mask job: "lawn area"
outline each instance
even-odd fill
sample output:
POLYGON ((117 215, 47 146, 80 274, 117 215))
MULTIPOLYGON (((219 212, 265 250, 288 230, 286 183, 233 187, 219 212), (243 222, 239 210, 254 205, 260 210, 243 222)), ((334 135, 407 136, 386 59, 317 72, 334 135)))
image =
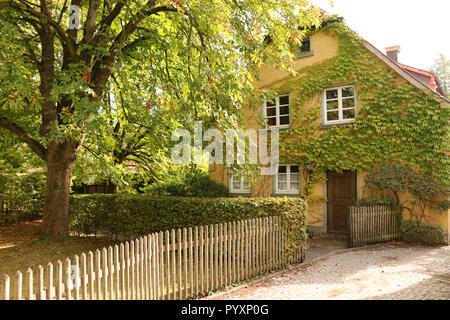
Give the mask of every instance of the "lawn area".
POLYGON ((59 258, 62 262, 67 257, 71 258, 84 252, 92 251, 117 243, 110 240, 88 237, 70 237, 64 240, 39 239, 39 229, 42 221, 40 220, 29 222, 24 222, 17 225, 5 227, 0 226, 0 275, 2 278, 4 273, 14 277, 15 272, 19 270, 25 272, 29 266, 35 270, 39 264, 45 266, 49 262, 56 262, 59 258))

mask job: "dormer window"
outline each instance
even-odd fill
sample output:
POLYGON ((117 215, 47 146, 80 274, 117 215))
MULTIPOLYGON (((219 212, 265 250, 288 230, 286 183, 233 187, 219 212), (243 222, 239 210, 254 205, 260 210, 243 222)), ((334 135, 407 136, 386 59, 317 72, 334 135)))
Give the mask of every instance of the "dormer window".
POLYGON ((300 52, 304 53, 307 52, 311 52, 311 42, 310 38, 308 38, 303 40, 301 45, 300 52))
POLYGON ((268 127, 272 129, 278 129, 289 128, 290 124, 290 98, 289 94, 279 95, 274 101, 266 101, 264 105, 264 115, 267 121, 268 127))
POLYGON ((309 56, 313 55, 312 49, 311 38, 307 38, 303 40, 302 41, 301 46, 298 51, 297 56, 298 58, 303 57, 309 56))

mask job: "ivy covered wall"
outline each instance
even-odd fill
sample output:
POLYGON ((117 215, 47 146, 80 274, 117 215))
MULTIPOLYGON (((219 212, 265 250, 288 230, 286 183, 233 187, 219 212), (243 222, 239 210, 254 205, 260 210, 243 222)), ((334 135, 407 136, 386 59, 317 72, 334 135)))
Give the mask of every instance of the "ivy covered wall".
MULTIPOLYGON (((363 173, 378 164, 391 161, 401 161, 442 182, 450 185, 450 158, 444 154, 450 150, 449 136, 450 132, 450 105, 434 100, 432 92, 425 92, 408 82, 363 46, 361 38, 340 21, 328 25, 311 36, 314 56, 298 59, 292 66, 299 74, 290 75, 267 67, 261 73, 257 85, 262 92, 269 89, 279 93, 290 93, 292 124, 290 129, 281 132, 280 163, 303 164, 307 162, 313 163, 313 171, 308 175, 304 169, 303 174, 301 195, 308 199, 313 212, 309 222, 315 225, 324 223, 320 220, 323 210, 324 191, 323 193, 324 172, 328 170, 335 171, 351 170, 363 173), (356 120, 350 124, 325 128, 321 124, 321 94, 325 89, 342 84, 356 85, 358 114, 356 120)), ((264 122, 261 111, 261 101, 254 100, 245 114, 247 127, 261 128, 264 122)), ((252 189, 252 196, 271 196, 272 179, 266 177, 255 183, 252 189)), ((222 183, 226 181, 226 169, 214 166, 213 179, 222 183)))
POLYGON ((289 140, 282 144, 281 162, 299 162, 310 161, 315 163, 316 173, 320 175, 323 170, 343 170, 362 171, 382 162, 394 160, 403 161, 438 180, 449 184, 450 158, 444 154, 450 150, 449 136, 450 132, 450 106, 436 101, 432 96, 413 86, 362 46, 360 38, 342 23, 333 23, 320 31, 336 36, 339 40, 339 52, 337 56, 301 70, 301 75, 287 80, 275 89, 280 92, 292 92, 295 96, 292 106, 292 114, 294 118, 294 124, 290 130, 282 132, 282 139, 289 140), (325 89, 341 83, 350 83, 356 85, 358 109, 358 115, 355 122, 344 127, 320 128, 321 108, 319 94, 325 89), (311 99, 314 103, 311 108, 311 99))

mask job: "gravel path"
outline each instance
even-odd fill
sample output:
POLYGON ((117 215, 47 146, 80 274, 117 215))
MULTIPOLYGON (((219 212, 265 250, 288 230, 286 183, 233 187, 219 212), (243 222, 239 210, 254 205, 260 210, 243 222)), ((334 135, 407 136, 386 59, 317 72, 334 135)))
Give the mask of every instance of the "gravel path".
POLYGON ((282 271, 237 287, 229 291, 215 294, 206 299, 240 299, 257 300, 261 299, 274 300, 316 300, 331 299, 335 300, 344 299, 356 300, 363 299, 385 299, 426 300, 431 299, 450 300, 450 246, 444 247, 432 247, 410 246, 399 243, 337 252, 295 267, 290 270, 282 271))

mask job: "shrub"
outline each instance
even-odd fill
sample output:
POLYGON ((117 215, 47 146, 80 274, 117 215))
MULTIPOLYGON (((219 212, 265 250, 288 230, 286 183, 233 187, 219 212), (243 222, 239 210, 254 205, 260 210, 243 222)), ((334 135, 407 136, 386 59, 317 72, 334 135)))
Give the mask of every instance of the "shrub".
POLYGON ((425 224, 415 221, 404 221, 401 226, 402 238, 405 242, 418 243, 430 245, 440 245, 448 243, 446 237, 442 228, 425 224))
POLYGON ((429 176, 417 172, 411 168, 405 165, 396 163, 390 164, 383 164, 372 169, 365 177, 366 186, 370 188, 377 189, 381 191, 390 191, 395 196, 397 204, 403 208, 409 211, 411 220, 421 222, 424 220, 427 207, 437 209, 443 212, 448 205, 447 200, 450 196, 450 186, 434 180, 429 176), (409 201, 400 202, 400 194, 405 192, 411 194, 413 199, 409 201))
POLYGON ((16 223, 20 221, 35 219, 42 216, 44 199, 45 181, 45 176, 41 173, 27 173, 23 174, 11 173, 0 173, 0 224, 8 225, 16 223))
POLYGON ((376 206, 386 206, 393 207, 395 206, 395 202, 393 199, 389 198, 364 198, 366 199, 361 199, 356 202, 355 205, 355 206, 359 207, 376 206))
POLYGON ((146 188, 145 192, 149 194, 158 195, 164 195, 184 197, 200 197, 215 198, 226 197, 228 194, 228 189, 224 185, 214 182, 207 176, 193 176, 181 182, 169 180, 162 183, 152 185, 146 188))
POLYGON ((166 195, 180 197, 198 197, 217 198, 226 197, 229 195, 228 190, 226 187, 211 180, 208 175, 208 169, 206 169, 196 165, 180 165, 178 166, 173 166, 164 176, 161 180, 140 188, 141 191, 147 194, 158 195, 166 195))
POLYGON ((284 227, 291 231, 288 236, 287 247, 293 249, 304 244, 306 237, 306 220, 307 206, 303 199, 273 198, 256 199, 252 198, 193 198, 141 195, 132 195, 117 194, 113 195, 72 195, 70 201, 69 226, 70 230, 79 234, 88 234, 99 233, 115 237, 120 236, 131 238, 165 230, 180 228, 214 224, 270 216, 281 216, 284 227))

